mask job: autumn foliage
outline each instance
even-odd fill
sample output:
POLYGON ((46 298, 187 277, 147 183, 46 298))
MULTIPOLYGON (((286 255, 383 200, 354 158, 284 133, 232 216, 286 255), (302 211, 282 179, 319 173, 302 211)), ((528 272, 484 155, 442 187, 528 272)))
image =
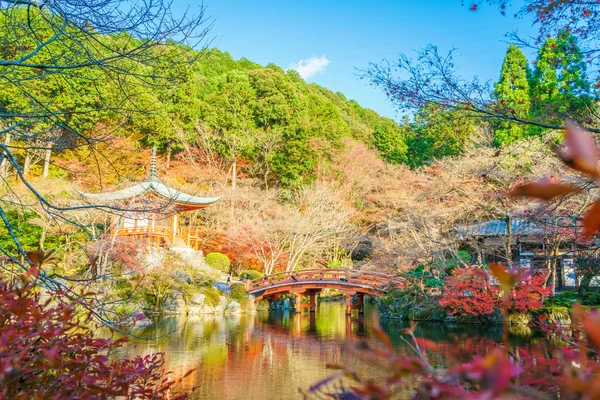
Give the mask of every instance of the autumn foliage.
POLYGON ((545 286, 546 277, 546 273, 542 272, 534 273, 528 272, 521 274, 520 279, 511 289, 509 293, 508 311, 512 313, 527 313, 542 307, 544 298, 550 295, 551 288, 545 286))
MULTIPOLYGON (((447 309, 451 315, 474 316, 479 316, 491 314, 496 311, 500 310, 501 302, 502 288, 490 278, 487 270, 475 266, 464 268, 458 268, 453 271, 451 276, 446 277, 442 297, 438 303, 447 309)), ((550 288, 545 287, 546 274, 540 272, 536 273, 515 270, 507 272, 507 276, 519 276, 510 286, 507 305, 510 313, 526 313, 542 307, 544 297, 550 295, 550 288)))
POLYGON ((499 292, 497 288, 493 286, 488 282, 488 278, 484 271, 474 267, 468 268, 458 268, 453 271, 451 276, 446 277, 442 298, 439 303, 443 307, 447 308, 451 315, 473 315, 477 316, 491 314, 496 310, 499 302, 499 292))
POLYGON ((0 338, 0 398, 23 399, 105 399, 109 398, 138 399, 184 399, 186 395, 174 396, 172 390, 176 383, 163 369, 164 362, 162 353, 118 361, 110 356, 125 343, 126 339, 103 339, 95 337, 89 326, 93 323, 91 314, 84 315, 71 304, 62 300, 70 293, 58 293, 42 298, 32 282, 35 278, 35 267, 29 273, 21 277, 19 283, 13 284, 0 280, 0 338))

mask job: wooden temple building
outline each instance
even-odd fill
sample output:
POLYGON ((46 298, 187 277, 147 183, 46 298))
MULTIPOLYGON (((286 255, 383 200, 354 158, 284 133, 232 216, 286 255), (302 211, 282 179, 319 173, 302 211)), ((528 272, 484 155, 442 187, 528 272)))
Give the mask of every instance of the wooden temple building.
MULTIPOLYGON (((579 250, 579 246, 576 240, 578 227, 576 219, 569 216, 536 221, 525 218, 510 218, 510 230, 506 221, 501 219, 493 220, 465 226, 461 226, 456 229, 459 239, 465 246, 478 256, 474 263, 506 263, 506 244, 510 237, 511 262, 521 268, 547 269, 549 260, 556 262, 557 278, 557 289, 577 288, 580 278, 576 275, 575 260, 579 250)), ((596 277, 592 282, 591 286, 600 286, 600 277, 596 277)))
POLYGON ((97 194, 87 193, 81 193, 91 203, 109 208, 113 211, 110 227, 110 234, 144 245, 169 248, 199 250, 200 238, 198 231, 182 224, 181 213, 205 208, 215 203, 221 197, 200 197, 182 192, 167 186, 156 176, 156 147, 153 151, 149 177, 143 182, 125 189, 97 194))

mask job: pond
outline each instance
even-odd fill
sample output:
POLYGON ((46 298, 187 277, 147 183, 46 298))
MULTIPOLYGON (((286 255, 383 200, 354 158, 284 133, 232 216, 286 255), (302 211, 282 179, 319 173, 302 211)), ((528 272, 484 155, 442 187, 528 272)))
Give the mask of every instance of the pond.
MULTIPOLYGON (((302 398, 298 391, 299 386, 304 389, 333 372, 325 367, 327 363, 345 364, 369 375, 382 373, 364 359, 352 343, 357 341, 378 342, 373 336, 371 326, 373 306, 367 305, 366 316, 360 318, 355 314, 350 319, 345 316, 344 305, 337 303, 321 303, 312 315, 305 310, 301 315, 293 312, 262 312, 252 315, 235 315, 221 316, 205 315, 189 317, 163 318, 155 326, 136 331, 135 334, 149 339, 144 340, 132 338, 120 354, 129 356, 142 355, 154 352, 165 352, 168 370, 173 371, 176 378, 192 368, 196 370, 183 381, 185 390, 197 387, 191 399, 246 400, 277 400, 302 398)), ((502 337, 502 329, 498 326, 458 325, 452 326, 439 323, 419 323, 416 335, 433 340, 440 346, 442 355, 446 351, 458 352, 457 357, 467 360, 475 354, 486 354, 502 337)), ((402 339, 401 330, 409 326, 407 322, 392 320, 381 320, 381 326, 390 336, 398 351, 410 354, 410 349, 402 339)), ((512 335, 510 341, 525 346, 535 340, 526 330, 512 335)), ((444 356, 433 359, 434 364, 443 366, 444 356)))

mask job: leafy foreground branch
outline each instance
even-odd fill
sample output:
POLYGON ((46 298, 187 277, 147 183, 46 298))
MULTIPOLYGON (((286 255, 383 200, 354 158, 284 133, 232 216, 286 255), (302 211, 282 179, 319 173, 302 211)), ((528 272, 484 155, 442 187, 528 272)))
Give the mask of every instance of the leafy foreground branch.
POLYGON ((96 338, 90 327, 93 323, 92 316, 77 309, 73 305, 62 300, 64 293, 53 293, 42 297, 35 285, 36 269, 32 268, 16 282, 0 281, 0 338, 0 398, 25 399, 105 399, 113 398, 134 399, 186 399, 186 394, 177 395, 173 393, 175 387, 183 378, 176 380, 171 379, 164 369, 163 353, 123 360, 112 360, 110 355, 127 341, 123 338, 117 340, 96 338))
MULTIPOLYGON (((401 398, 424 399, 553 399, 597 399, 600 395, 600 359, 598 353, 600 346, 600 312, 588 313, 579 305, 572 308, 570 330, 551 323, 538 325, 547 338, 527 348, 512 347, 507 340, 509 325, 504 324, 504 341, 485 356, 475 356, 471 362, 463 363, 457 361, 459 348, 450 356, 433 341, 415 336, 416 323, 403 331, 404 339, 413 351, 415 356, 399 355, 390 339, 376 323, 374 331, 384 346, 374 347, 361 342, 359 347, 370 361, 369 365, 379 366, 386 373, 379 380, 368 378, 349 367, 341 365, 328 365, 329 368, 340 370, 337 374, 320 381, 302 393, 305 399, 379 400, 401 398), (448 368, 440 368, 438 363, 442 356, 448 368)), ((494 271, 495 276, 505 289, 523 278, 523 271, 494 271)), ((507 311, 509 299, 505 296, 504 303, 507 311)))

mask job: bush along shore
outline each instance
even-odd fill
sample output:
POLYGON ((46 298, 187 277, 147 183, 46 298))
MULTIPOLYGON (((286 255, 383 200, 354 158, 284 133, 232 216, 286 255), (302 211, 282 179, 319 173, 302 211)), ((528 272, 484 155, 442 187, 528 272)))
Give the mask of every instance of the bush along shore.
MULTIPOLYGON (((499 325, 505 323, 500 307, 494 307, 484 310, 472 309, 468 311, 454 312, 450 309, 441 305, 443 296, 431 296, 424 292, 407 290, 392 291, 381 297, 374 297, 373 300, 382 318, 397 319, 416 321, 441 322, 451 324, 484 324, 499 325)), ((549 298, 537 307, 533 307, 527 312, 510 312, 506 322, 511 325, 519 325, 524 326, 537 323, 554 323, 560 325, 567 325, 571 324, 570 315, 570 307, 566 305, 556 304, 556 298, 563 297, 559 294, 555 299, 549 298)))
POLYGON ((600 294, 592 288, 582 287, 574 291, 565 290, 554 294, 547 284, 548 271, 540 270, 506 270, 504 266, 498 264, 465 266, 463 260, 463 266, 449 265, 443 276, 432 274, 430 270, 422 266, 414 268, 403 274, 409 284, 406 288, 393 290, 382 296, 373 299, 379 311, 380 316, 384 318, 451 323, 476 324, 505 324, 525 326, 533 324, 546 323, 561 325, 570 325, 570 309, 573 304, 578 303, 584 308, 600 308, 600 294), (508 287, 501 284, 490 275, 511 276, 518 273, 520 278, 508 287))

